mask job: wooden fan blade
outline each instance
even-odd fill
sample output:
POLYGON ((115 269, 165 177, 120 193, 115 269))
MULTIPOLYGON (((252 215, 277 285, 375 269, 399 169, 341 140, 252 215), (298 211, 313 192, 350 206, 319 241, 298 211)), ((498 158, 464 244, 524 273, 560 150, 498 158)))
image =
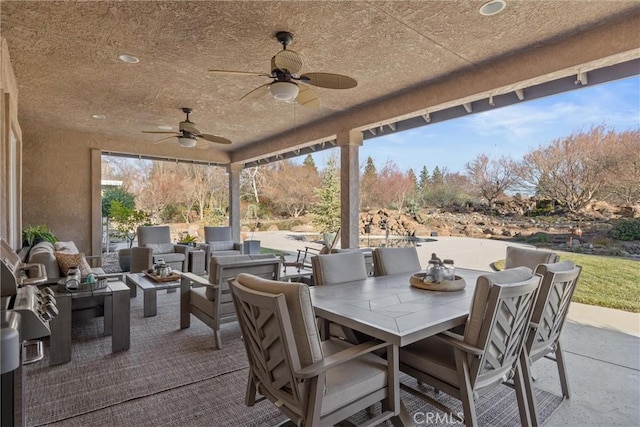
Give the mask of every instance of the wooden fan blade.
POLYGON ((255 72, 238 71, 230 70, 209 70, 209 72, 220 74, 239 75, 249 75, 256 76, 271 77, 270 74, 255 72))
POLYGON ((296 102, 301 105, 310 108, 316 108, 320 106, 320 101, 315 92, 308 86, 303 84, 299 84, 299 92, 296 98, 296 102))
POLYGON ((210 142, 200 138, 201 137, 196 137, 197 141, 196 148, 199 149, 206 149, 210 148, 211 144, 210 142))
POLYGON ((344 75, 328 73, 307 73, 300 76, 301 81, 315 86, 333 89, 349 89, 357 86, 357 81, 350 77, 344 75))
POLYGON ((255 99, 260 97, 264 95, 269 91, 269 87, 272 83, 268 83, 261 86, 260 86, 244 95, 240 100, 247 99, 255 99))
POLYGON ((163 142, 164 142, 170 139, 175 138, 175 134, 174 136, 168 136, 170 137, 163 138, 154 142, 153 143, 153 144, 157 144, 163 142))
POLYGON ((178 135, 179 133, 172 131, 142 131, 142 133, 155 134, 167 134, 178 135))
POLYGON ((211 142, 219 144, 223 144, 227 145, 233 143, 230 140, 222 137, 209 134, 200 134, 202 135, 197 135, 198 137, 208 141, 211 142))
POLYGON ((277 68, 281 70, 287 70, 292 74, 296 74, 302 69, 303 63, 302 59, 298 53, 294 51, 290 50, 282 50, 275 55, 272 59, 271 63, 272 69, 277 68))

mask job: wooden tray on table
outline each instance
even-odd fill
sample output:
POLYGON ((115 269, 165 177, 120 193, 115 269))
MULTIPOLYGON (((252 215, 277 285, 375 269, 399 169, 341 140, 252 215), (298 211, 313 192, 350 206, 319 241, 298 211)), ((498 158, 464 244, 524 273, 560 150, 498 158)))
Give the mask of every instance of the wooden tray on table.
POLYGON ((419 273, 413 274, 410 278, 410 285, 417 288, 426 290, 437 291, 449 292, 461 290, 465 288, 466 284, 463 278, 459 276, 455 276, 455 280, 444 280, 440 282, 424 282, 425 273, 419 273))
POLYGON ((144 272, 145 276, 157 282, 168 282, 177 281, 181 278, 180 274, 176 273, 171 273, 170 275, 166 276, 160 276, 153 273, 148 272, 144 272))

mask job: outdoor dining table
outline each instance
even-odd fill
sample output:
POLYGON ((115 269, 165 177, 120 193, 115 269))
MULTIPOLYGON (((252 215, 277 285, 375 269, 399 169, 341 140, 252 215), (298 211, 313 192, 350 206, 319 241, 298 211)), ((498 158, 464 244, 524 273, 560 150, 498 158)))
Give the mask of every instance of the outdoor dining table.
MULTIPOLYGON (((468 316, 477 278, 489 272, 477 270, 457 268, 456 275, 465 279, 466 287, 462 290, 450 292, 439 292, 420 289, 410 286, 410 274, 399 274, 375 277, 332 285, 310 287, 311 298, 316 316, 327 322, 333 322, 393 344, 396 349, 392 352, 397 355, 397 349, 423 339, 463 324, 468 316)), ((401 403, 401 425, 414 425, 405 407, 401 403)), ((389 358, 395 366, 395 372, 399 373, 398 356, 389 358)), ((395 385, 399 388, 399 379, 395 385)))

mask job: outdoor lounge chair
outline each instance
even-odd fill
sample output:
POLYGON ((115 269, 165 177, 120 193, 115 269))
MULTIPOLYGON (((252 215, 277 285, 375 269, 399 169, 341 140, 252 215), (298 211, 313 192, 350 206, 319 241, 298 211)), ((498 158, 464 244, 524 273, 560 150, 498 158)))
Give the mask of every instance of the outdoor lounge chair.
POLYGON ((354 346, 339 340, 320 341, 308 286, 304 284, 272 281, 241 273, 230 285, 250 368, 245 402, 247 406, 252 406, 261 400, 258 393, 273 403, 297 426, 332 426, 360 411, 382 401, 382 412, 368 421, 366 425, 376 425, 399 414, 399 396, 393 364, 371 352, 386 349, 388 357, 391 361, 394 353, 392 344, 373 341, 354 346))
MULTIPOLYGON (((152 264, 146 268, 150 268, 161 259, 173 269, 178 271, 187 272, 188 268, 187 256, 190 248, 184 245, 179 245, 171 243, 170 226, 140 226, 137 230, 139 248, 150 248, 152 252, 152 264)), ((135 247, 131 248, 132 264, 132 271, 137 272, 145 270, 140 263, 136 263, 136 270, 133 270, 133 259, 143 260, 147 258, 148 254, 145 250, 141 254, 136 253, 139 249, 135 247)))
MULTIPOLYGON (((464 413, 464 421, 467 426, 476 426, 478 422, 475 409, 474 395, 503 383, 510 378, 514 378, 520 416, 523 425, 530 425, 524 377, 530 375, 526 367, 522 365, 521 355, 541 277, 532 275, 532 271, 524 266, 478 277, 469 317, 466 323, 463 336, 448 331, 400 348, 400 370, 418 380, 461 400, 464 413)), ((423 398, 442 410, 455 416, 453 411, 420 391, 401 384, 403 389, 423 398)))
POLYGON ((281 267, 281 262, 279 258, 271 254, 261 255, 232 255, 211 257, 209 268, 209 277, 208 281, 200 276, 183 274, 181 281, 181 291, 180 324, 181 330, 190 327, 191 313, 214 331, 217 349, 221 348, 222 344, 219 325, 237 320, 228 284, 229 280, 236 277, 239 273, 244 272, 270 279, 279 279, 281 267))
POLYGON ((205 255, 206 265, 209 265, 209 261, 212 256, 237 255, 243 254, 243 247, 242 243, 233 241, 232 236, 231 227, 227 226, 204 226, 204 239, 205 243, 199 245, 199 248, 205 251, 205 255))

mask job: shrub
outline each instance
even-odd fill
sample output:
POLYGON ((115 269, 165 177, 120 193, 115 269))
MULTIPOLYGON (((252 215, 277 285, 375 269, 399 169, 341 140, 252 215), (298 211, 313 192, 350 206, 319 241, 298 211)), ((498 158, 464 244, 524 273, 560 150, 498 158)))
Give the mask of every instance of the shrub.
POLYGON ((635 219, 627 219, 620 220, 616 223, 610 233, 611 236, 616 239, 625 241, 640 240, 640 217, 635 219))
POLYGON ((549 234, 544 233, 540 232, 542 233, 537 233, 526 240, 527 243, 534 244, 550 243, 550 239, 548 235, 549 234))

